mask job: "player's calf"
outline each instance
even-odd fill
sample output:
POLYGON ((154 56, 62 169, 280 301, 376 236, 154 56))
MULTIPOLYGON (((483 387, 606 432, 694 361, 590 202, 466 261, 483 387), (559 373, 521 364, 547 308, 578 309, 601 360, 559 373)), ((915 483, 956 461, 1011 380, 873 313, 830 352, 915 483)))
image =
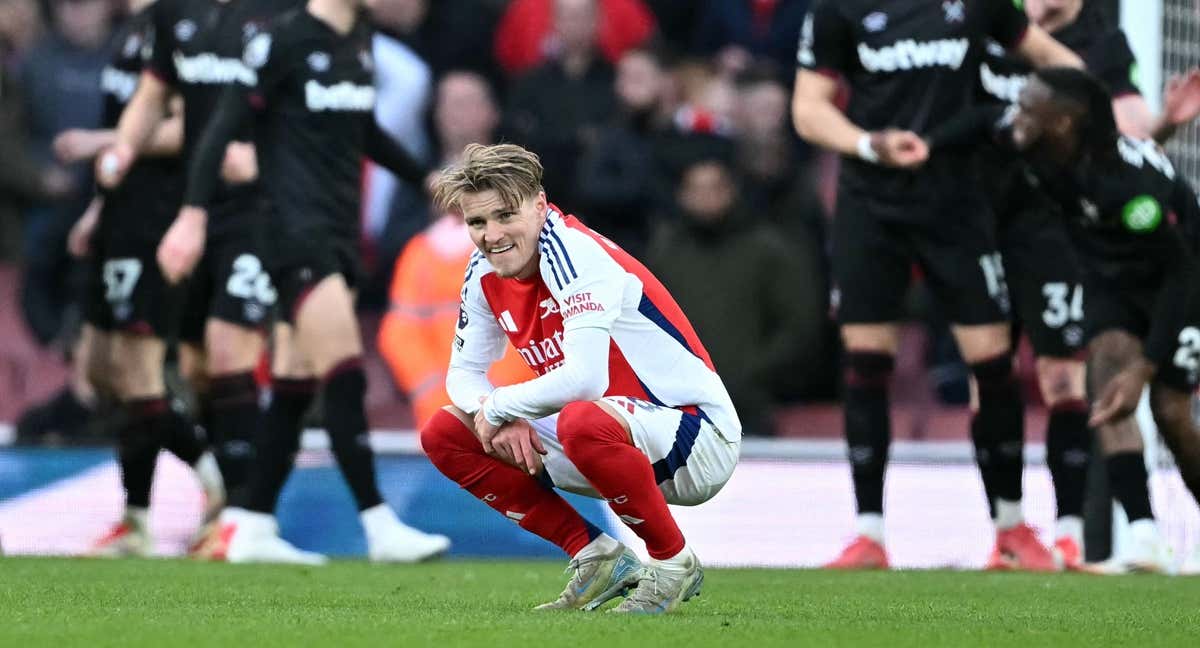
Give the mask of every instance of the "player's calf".
POLYGON ((628 431, 622 421, 592 402, 568 403, 559 414, 557 430, 565 454, 589 482, 606 500, 616 515, 646 542, 647 550, 651 557, 659 560, 674 557, 683 550, 685 542, 682 534, 667 507, 667 502, 656 481, 654 471, 645 454, 631 443, 628 431))

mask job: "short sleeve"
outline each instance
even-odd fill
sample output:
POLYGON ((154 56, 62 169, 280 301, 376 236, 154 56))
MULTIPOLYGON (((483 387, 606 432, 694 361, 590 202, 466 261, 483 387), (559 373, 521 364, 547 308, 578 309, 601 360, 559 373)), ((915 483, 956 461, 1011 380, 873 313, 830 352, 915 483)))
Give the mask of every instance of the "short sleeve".
POLYGON ((580 328, 600 328, 610 332, 621 312, 626 273, 601 247, 602 243, 582 232, 567 229, 560 224, 547 231, 542 238, 540 268, 543 280, 558 303, 559 312, 563 320, 564 333, 580 328))
POLYGON ((178 83, 173 58, 176 31, 185 32, 195 29, 195 25, 185 19, 175 22, 171 20, 172 11, 169 10, 176 4, 171 0, 161 0, 148 7, 151 17, 147 43, 142 50, 144 70, 151 73, 168 85, 174 86, 178 83))
POLYGON ((853 42, 853 35, 846 17, 837 10, 834 2, 819 0, 806 15, 801 30, 797 54, 797 64, 799 68, 821 72, 835 72, 843 75, 849 72, 853 61, 850 55, 853 42))
POLYGON ((983 0, 987 12, 986 33, 1004 47, 1011 50, 1020 44, 1029 26, 1028 18, 1023 9, 1023 3, 1019 0, 983 0))
POLYGON ((1095 42, 1088 50, 1086 63, 1089 71, 1107 85, 1114 97, 1131 94, 1140 94, 1137 63, 1126 36, 1122 30, 1114 30, 1109 32, 1095 42))
POLYGON ((507 340, 505 335, 498 325, 482 291, 480 277, 491 269, 479 252, 473 254, 467 268, 462 289, 459 312, 451 354, 450 366, 486 372, 491 365, 502 357, 507 340))

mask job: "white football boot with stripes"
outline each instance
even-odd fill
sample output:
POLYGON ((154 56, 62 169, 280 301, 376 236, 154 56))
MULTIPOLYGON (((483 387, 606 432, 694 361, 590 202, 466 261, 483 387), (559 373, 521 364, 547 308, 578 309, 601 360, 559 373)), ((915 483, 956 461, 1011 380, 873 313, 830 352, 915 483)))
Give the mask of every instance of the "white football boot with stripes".
POLYGON ((619 606, 609 611, 613 613, 654 615, 667 613, 677 608, 679 604, 700 595, 704 574, 699 561, 690 548, 685 546, 679 556, 663 561, 653 560, 636 575, 636 586, 619 606))
POLYGON ((601 534, 573 557, 567 570, 572 576, 564 590, 556 600, 537 606, 535 610, 567 610, 574 609, 593 610, 611 600, 624 594, 630 587, 633 579, 642 567, 642 563, 630 549, 609 536, 601 534))

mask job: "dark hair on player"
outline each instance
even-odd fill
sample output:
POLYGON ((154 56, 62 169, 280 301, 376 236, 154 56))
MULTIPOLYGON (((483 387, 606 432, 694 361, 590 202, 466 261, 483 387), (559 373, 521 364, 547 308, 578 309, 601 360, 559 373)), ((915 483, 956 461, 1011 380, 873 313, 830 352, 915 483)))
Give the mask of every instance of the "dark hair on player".
POLYGON ((1094 76, 1083 70, 1065 67, 1048 67, 1035 71, 1035 76, 1049 87, 1053 94, 1053 101, 1069 104, 1075 109, 1078 120, 1078 136, 1081 146, 1095 156, 1106 156, 1115 154, 1115 144, 1120 135, 1112 108, 1112 96, 1106 85, 1094 76))

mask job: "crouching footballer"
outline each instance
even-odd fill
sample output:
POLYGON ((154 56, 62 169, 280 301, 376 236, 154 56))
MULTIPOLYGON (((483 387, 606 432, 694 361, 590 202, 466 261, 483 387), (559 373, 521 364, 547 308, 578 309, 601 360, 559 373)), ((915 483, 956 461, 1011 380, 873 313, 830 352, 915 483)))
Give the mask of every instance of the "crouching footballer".
POLYGON ((537 156, 517 145, 468 146, 461 163, 445 170, 435 185, 434 198, 441 207, 462 214, 476 248, 465 273, 459 319, 446 383, 452 404, 433 417, 420 432, 423 448, 440 472, 526 530, 554 543, 570 556, 571 579, 559 598, 537 609, 594 609, 619 596, 625 597, 613 612, 653 614, 668 612, 701 591, 704 572, 666 505, 697 505, 713 497, 729 479, 740 455, 741 427, 731 400, 698 336, 666 289, 647 269, 622 249, 549 203, 541 186, 543 170, 537 156), (606 499, 615 514, 645 542, 651 561, 644 566, 631 550, 587 521, 553 489, 606 499), (491 364, 502 356, 506 339, 538 376, 526 382, 494 389, 485 376, 491 364))

